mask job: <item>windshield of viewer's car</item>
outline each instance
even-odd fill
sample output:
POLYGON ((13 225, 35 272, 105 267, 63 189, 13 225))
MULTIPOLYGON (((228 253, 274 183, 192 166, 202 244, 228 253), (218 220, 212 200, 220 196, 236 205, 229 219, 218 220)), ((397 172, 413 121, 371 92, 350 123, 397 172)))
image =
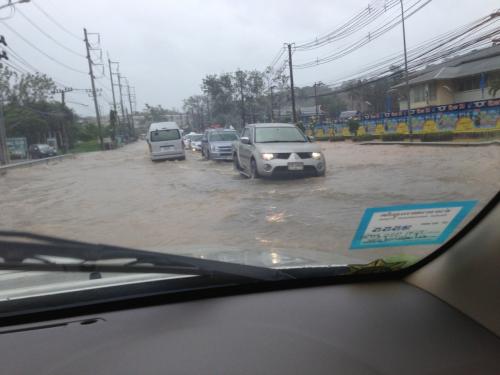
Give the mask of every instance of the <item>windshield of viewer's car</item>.
POLYGON ((289 142, 305 142, 307 141, 303 134, 296 128, 292 127, 266 127, 264 128, 256 128, 255 133, 255 143, 289 142))
POLYGON ((176 140, 180 139, 180 134, 178 130, 176 129, 167 129, 163 130, 151 131, 151 141, 153 142, 166 141, 176 140))
POLYGON ((236 132, 210 132, 208 136, 209 141, 233 141, 237 139, 238 138, 236 132))
MULTIPOLYGON (((332 276, 345 269, 369 271, 406 268, 438 250, 472 221, 500 189, 500 53, 498 0, 456 1, 420 0, 351 0, 284 1, 130 1, 0 0, 0 305, 14 294, 1 294, 8 289, 37 294, 43 287, 48 294, 59 287, 103 283, 122 271, 120 284, 144 279, 135 269, 148 264, 169 278, 191 272, 211 280, 218 274, 201 261, 222 261, 229 272, 235 265, 274 269, 304 268, 312 278, 318 267, 326 267, 332 276), (102 272, 76 272, 79 264, 116 267, 102 272), (115 248, 149 251, 164 257, 128 256, 115 248), (173 261, 165 255, 196 259, 195 265, 185 265, 186 258, 173 261), (24 233, 23 238, 2 237, 2 231, 24 233), (73 264, 54 274, 54 263, 73 264), (50 237, 49 241, 26 236, 32 233, 50 237)), ((235 284, 251 279, 239 277, 235 284)))

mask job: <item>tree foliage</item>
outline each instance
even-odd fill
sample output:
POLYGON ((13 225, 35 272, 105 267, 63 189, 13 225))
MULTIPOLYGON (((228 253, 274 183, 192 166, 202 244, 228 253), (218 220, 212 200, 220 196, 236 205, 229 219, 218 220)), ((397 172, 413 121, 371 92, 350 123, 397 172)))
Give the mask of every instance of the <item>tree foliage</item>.
POLYGON ((246 71, 238 70, 233 73, 212 74, 207 76, 202 80, 201 87, 202 95, 194 95, 184 100, 184 111, 191 114, 191 118, 194 122, 193 127, 200 131, 211 124, 217 124, 239 128, 244 124, 250 122, 263 121, 269 117, 269 97, 264 73, 257 71, 246 71))

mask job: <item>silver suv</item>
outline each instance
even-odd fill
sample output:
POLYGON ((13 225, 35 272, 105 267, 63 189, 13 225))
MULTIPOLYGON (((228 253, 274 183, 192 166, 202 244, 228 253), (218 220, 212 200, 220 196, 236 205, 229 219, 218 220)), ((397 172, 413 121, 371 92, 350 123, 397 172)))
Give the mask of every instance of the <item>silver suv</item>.
POLYGON ((201 141, 202 142, 201 147, 202 156, 208 160, 232 160, 233 156, 233 143, 239 138, 235 130, 225 129, 210 129, 205 131, 201 141))
POLYGON ((326 165, 324 156, 318 144, 312 143, 312 139, 306 137, 302 131, 293 124, 275 123, 263 123, 259 124, 251 124, 246 126, 239 141, 235 142, 234 147, 233 159, 235 168, 242 174, 250 178, 255 178, 261 176, 271 176, 302 173, 303 174, 309 173, 319 176, 324 176, 326 171, 326 165))

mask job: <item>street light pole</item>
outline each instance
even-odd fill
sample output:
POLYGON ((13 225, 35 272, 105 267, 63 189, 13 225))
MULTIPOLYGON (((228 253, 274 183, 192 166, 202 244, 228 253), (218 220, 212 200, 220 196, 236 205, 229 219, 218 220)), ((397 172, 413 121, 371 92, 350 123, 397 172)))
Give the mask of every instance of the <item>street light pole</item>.
POLYGON ((402 25, 403 37, 404 52, 405 70, 406 89, 407 103, 407 118, 409 129, 410 139, 412 139, 413 130, 412 126, 411 111, 411 106, 410 87, 409 82, 408 61, 407 57, 406 36, 405 30, 404 11, 403 0, 400 0, 401 10, 402 25))

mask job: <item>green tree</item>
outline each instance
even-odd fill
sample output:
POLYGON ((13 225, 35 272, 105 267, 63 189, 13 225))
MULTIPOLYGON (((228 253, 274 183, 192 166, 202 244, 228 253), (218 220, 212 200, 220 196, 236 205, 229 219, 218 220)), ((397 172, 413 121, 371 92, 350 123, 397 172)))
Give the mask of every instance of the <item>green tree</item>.
POLYGON ((319 97, 318 102, 322 110, 326 112, 329 117, 333 119, 338 117, 342 111, 346 110, 347 106, 338 94, 332 93, 331 95, 327 95, 319 97))

